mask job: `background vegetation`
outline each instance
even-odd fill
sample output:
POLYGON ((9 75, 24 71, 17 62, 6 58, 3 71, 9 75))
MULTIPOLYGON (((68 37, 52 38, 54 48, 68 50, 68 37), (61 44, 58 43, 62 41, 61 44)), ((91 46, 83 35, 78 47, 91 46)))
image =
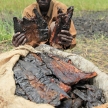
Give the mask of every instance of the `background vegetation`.
MULTIPOLYGON (((12 19, 15 15, 16 16, 20 18, 22 14, 24 8, 29 5, 35 2, 35 0, 10 0, 12 1, 8 0, 0 0, 0 41, 5 40, 11 39, 11 37, 13 33, 13 24, 12 19)), ((108 0, 104 0, 104 2, 101 0, 58 0, 64 3, 68 6, 73 5, 75 8, 75 12, 83 10, 92 11, 100 11, 108 9, 108 0)))
MULTIPOLYGON (((13 34, 14 34, 13 29, 13 17, 15 16, 19 18, 21 18, 22 13, 24 8, 30 4, 31 4, 36 1, 34 0, 0 0, 0 53, 1 53, 5 51, 9 50, 13 47, 11 43, 11 39, 13 34)), ((108 72, 107 70, 108 66, 108 62, 107 57, 108 59, 108 53, 106 52, 108 47, 108 38, 104 38, 104 36, 100 36, 100 38, 96 39, 88 39, 84 38, 80 39, 77 39, 77 46, 73 49, 69 51, 71 51, 80 55, 81 55, 95 63, 100 68, 106 72, 108 72)), ((88 11, 103 11, 108 10, 108 0, 103 0, 105 1, 99 0, 58 0, 64 3, 68 6, 73 5, 75 9, 75 13, 79 12, 83 10, 88 11)))

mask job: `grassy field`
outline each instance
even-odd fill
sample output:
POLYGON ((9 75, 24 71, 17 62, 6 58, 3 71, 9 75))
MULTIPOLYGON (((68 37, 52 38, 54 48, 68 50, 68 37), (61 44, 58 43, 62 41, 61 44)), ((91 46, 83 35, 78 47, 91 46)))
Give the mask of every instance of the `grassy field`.
MULTIPOLYGON (((72 5, 75 6, 76 11, 77 10, 96 10, 94 11, 104 10, 108 9, 108 0, 104 0, 104 2, 101 0, 80 0, 82 1, 78 0, 57 0, 63 2, 64 3, 68 6, 72 5)), ((1 3, 0 10, 0 11, 4 11, 2 10, 7 11, 12 11, 10 12, 15 11, 16 11, 20 13, 20 11, 21 13, 23 9, 30 4, 36 1, 34 0, 14 0, 8 1, 10 0, 6 1, 8 0, 0 0, 0 5, 1 3)))
MULTIPOLYGON (((0 10, 0 53, 10 50, 13 47, 11 43, 11 39, 13 34, 14 34, 13 29, 13 20, 12 20, 14 16, 21 18, 22 13, 24 8, 30 4, 36 1, 34 0, 0 0, 0 5, 1 3, 0 10)), ((85 38, 81 39, 77 39, 77 46, 73 49, 69 51, 75 53, 76 53, 83 56, 84 57, 96 64, 100 68, 106 72, 108 72, 107 67, 108 69, 108 59, 107 61, 108 55, 107 51, 108 43, 108 38, 102 38, 105 36, 103 36, 97 39, 91 40, 93 39, 87 39, 85 38)), ((76 14, 78 12, 79 12, 83 10, 90 11, 101 11, 108 10, 108 0, 104 0, 104 2, 101 0, 58 0, 64 3, 68 6, 72 5, 73 6, 74 6, 76 14)))

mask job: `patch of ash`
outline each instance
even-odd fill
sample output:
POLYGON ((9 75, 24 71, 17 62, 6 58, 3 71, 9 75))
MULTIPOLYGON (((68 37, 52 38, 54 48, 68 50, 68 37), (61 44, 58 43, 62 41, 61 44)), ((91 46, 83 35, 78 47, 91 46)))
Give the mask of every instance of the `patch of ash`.
POLYGON ((107 15, 108 11, 99 11, 95 12, 89 11, 83 11, 81 12, 76 14, 76 12, 73 16, 73 20, 75 27, 77 31, 77 35, 78 37, 83 36, 87 37, 88 38, 89 38, 95 35, 97 36, 101 36, 102 35, 106 37, 108 37, 108 13, 107 15))

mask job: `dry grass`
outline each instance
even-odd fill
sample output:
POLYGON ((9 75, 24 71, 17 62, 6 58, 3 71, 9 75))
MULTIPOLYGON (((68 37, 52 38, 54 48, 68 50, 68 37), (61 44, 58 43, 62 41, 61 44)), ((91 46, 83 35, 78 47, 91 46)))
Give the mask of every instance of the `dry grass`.
POLYGON ((11 50, 13 47, 11 40, 3 40, 5 41, 1 41, 0 44, 0 53, 1 53, 11 50))
POLYGON ((106 73, 108 73, 108 58, 107 60, 108 56, 108 38, 103 38, 103 37, 96 39, 92 39, 84 38, 84 37, 80 39, 77 39, 77 45, 74 49, 70 50, 67 51, 70 52, 71 52, 82 56, 88 60, 89 60, 95 64, 95 65, 99 67, 99 69, 100 69, 106 73))

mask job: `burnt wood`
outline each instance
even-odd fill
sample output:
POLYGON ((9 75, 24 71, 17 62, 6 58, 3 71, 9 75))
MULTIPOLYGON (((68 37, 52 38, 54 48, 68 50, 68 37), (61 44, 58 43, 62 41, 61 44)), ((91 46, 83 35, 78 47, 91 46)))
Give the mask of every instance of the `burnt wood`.
MULTIPOLYGON (((64 91, 67 90, 69 91, 71 88, 68 86, 67 86, 61 82, 55 77, 50 69, 48 69, 45 63, 39 60, 35 57, 34 57, 30 54, 25 58, 21 58, 16 65, 13 70, 14 70, 14 76, 17 88, 16 89, 16 95, 22 96, 27 99, 37 103, 48 103, 54 106, 56 106, 60 104, 60 99, 65 98, 69 98, 69 95, 64 91)), ((38 55, 40 55, 39 53, 38 55)))
MULTIPOLYGON (((70 28, 72 18, 73 14, 74 8, 75 7, 71 6, 67 9, 66 16, 60 15, 60 16, 56 18, 55 26, 53 31, 51 35, 50 41, 50 45, 57 44, 59 43, 57 42, 61 40, 60 37, 56 36, 62 31, 60 30, 69 30, 70 28)), ((58 11, 58 15, 60 13, 63 13, 61 9, 59 7, 58 11)))
POLYGON ((92 78, 96 76, 97 74, 96 72, 90 73, 86 74, 88 73, 81 72, 83 71, 77 69, 76 67, 71 64, 64 61, 52 55, 42 55, 41 57, 42 59, 46 64, 48 68, 52 70, 53 74, 60 80, 64 83, 68 85, 72 85, 77 83, 81 80, 84 80, 92 78))
POLYGON ((35 8, 33 11, 35 15, 35 17, 30 19, 23 17, 25 18, 19 19, 17 17, 13 17, 14 31, 15 33, 19 32, 21 33, 25 33, 25 35, 27 39, 26 45, 27 44, 28 44, 34 47, 38 45, 42 42, 44 42, 48 40, 48 26, 44 19, 42 17, 38 12, 35 8))
MULTIPOLYGON (((83 72, 74 67, 67 58, 62 59, 57 57, 53 55, 50 55, 46 53, 38 53, 34 54, 29 54, 25 57, 20 57, 20 59, 16 64, 13 69, 14 73, 14 77, 16 85, 16 91, 15 93, 16 95, 24 97, 24 98, 37 103, 48 103, 54 106, 63 106, 61 107, 65 106, 64 104, 62 105, 63 100, 69 100, 70 105, 71 105, 70 98, 72 101, 72 98, 70 94, 71 93, 73 89, 72 86, 80 81, 85 81, 94 77, 97 75, 96 72, 86 74, 83 72)), ((80 107, 82 104, 82 100, 86 101, 82 98, 80 101, 80 99, 76 99, 76 96, 75 98, 75 102, 79 104, 80 107)), ((76 104, 72 102, 73 106, 77 105, 76 104)))

